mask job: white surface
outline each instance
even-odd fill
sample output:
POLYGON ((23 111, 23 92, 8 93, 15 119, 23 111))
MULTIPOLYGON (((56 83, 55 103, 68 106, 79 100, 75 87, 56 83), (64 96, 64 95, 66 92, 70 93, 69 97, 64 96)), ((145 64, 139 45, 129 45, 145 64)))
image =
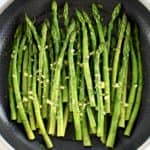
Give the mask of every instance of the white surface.
POLYGON ((0 15, 11 3, 15 0, 0 0, 0 15))
POLYGON ((150 138, 148 138, 145 143, 141 145, 138 149, 139 150, 150 150, 150 138))
POLYGON ((150 0, 139 0, 146 8, 150 11, 150 0))
POLYGON ((14 148, 10 145, 9 145, 5 139, 0 135, 0 150, 14 150, 14 148))
MULTIPOLYGON (((6 141, 0 134, 0 150, 14 150, 6 141)), ((0 15, 11 3, 15 0, 0 0, 0 15)), ((137 149, 140 150, 150 150, 150 139, 149 137, 147 141, 146 139, 146 141, 142 146, 137 149)), ((138 0, 149 10, 150 10, 150 0, 138 0)))

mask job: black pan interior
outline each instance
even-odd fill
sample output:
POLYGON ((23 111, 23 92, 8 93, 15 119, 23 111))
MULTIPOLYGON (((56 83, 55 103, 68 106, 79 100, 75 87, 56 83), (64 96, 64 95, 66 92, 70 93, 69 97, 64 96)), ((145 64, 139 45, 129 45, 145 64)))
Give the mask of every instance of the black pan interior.
MULTIPOLYGON (((11 121, 9 116, 8 93, 8 85, 7 81, 8 71, 8 66, 10 58, 10 48, 11 44, 12 36, 17 24, 23 21, 25 12, 31 17, 38 18, 38 21, 42 20, 45 16, 49 15, 50 4, 50 0, 16 0, 0 17, 0 132, 5 139, 17 150, 32 150, 45 149, 43 142, 39 136, 37 140, 32 142, 28 141, 23 131, 23 127, 11 121)), ((142 106, 139 113, 139 116, 136 122, 132 136, 128 138, 123 136, 122 135, 122 130, 120 130, 117 138, 116 145, 116 150, 134 150, 142 144, 150 135, 150 88, 150 13, 140 4, 135 0, 122 0, 123 6, 129 18, 138 24, 140 29, 140 38, 141 44, 143 65, 144 75, 144 86, 142 100, 142 106)), ((70 128, 68 131, 67 135, 65 139, 61 139, 53 138, 55 146, 54 150, 106 150, 107 148, 101 144, 99 140, 93 137, 93 148, 84 148, 80 142, 74 142, 71 138, 72 133, 70 128)), ((103 4, 106 10, 102 12, 104 16, 108 17, 111 11, 115 4, 119 2, 119 0, 69 0, 70 8, 71 12, 73 12, 74 8, 83 8, 89 11, 91 2, 99 2, 103 4)), ((61 9, 65 0, 58 0, 59 6, 61 9)))

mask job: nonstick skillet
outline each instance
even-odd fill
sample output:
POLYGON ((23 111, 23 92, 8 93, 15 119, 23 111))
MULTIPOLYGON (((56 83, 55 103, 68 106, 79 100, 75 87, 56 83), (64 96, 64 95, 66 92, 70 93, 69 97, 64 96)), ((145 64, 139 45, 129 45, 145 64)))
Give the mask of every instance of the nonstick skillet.
MULTIPOLYGON (((37 23, 44 19, 46 16, 50 16, 49 12, 50 6, 50 0, 16 0, 0 17, 0 134, 17 150, 37 150, 46 149, 40 136, 37 137, 37 140, 33 141, 28 141, 24 133, 22 126, 10 121, 9 111, 8 96, 8 85, 7 81, 8 71, 8 67, 10 59, 10 55, 9 50, 11 46, 12 36, 16 27, 18 23, 22 22, 25 14, 26 14, 35 19, 36 17, 37 23)), ((119 129, 119 133, 116 142, 115 150, 134 150, 138 148, 150 135, 150 14, 138 1, 134 0, 121 0, 126 13, 132 21, 137 23, 140 29, 140 36, 142 56, 143 67, 144 79, 144 85, 142 99, 142 103, 138 118, 135 124, 133 132, 131 137, 126 137, 122 136, 123 131, 119 129)), ((54 146, 55 144, 54 150, 106 150, 107 148, 101 144, 99 140, 93 137, 92 136, 93 144, 93 148, 84 148, 80 142, 75 142, 71 139, 73 138, 71 127, 67 130, 67 134, 65 138, 53 138, 54 146)), ((92 2, 99 2, 103 4, 105 9, 102 14, 107 20, 113 8, 116 3, 121 2, 118 0, 68 0, 72 13, 75 8, 82 8, 88 11, 92 2)), ((59 8, 61 9, 65 0, 58 0, 59 8)))

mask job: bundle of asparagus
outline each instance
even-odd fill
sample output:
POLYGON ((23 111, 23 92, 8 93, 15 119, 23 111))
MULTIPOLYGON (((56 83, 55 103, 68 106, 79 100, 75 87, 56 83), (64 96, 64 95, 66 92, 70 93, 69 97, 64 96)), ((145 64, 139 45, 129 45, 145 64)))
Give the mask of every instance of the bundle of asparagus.
POLYGON ((46 20, 37 28, 29 17, 25 15, 25 23, 20 24, 17 28, 14 38, 8 78, 9 84, 9 96, 11 120, 15 120, 23 125, 29 140, 35 140, 34 132, 38 129, 39 134, 43 136, 47 148, 52 148, 53 145, 49 135, 53 136, 64 137, 67 130, 68 123, 74 124, 75 138, 78 141, 83 141, 83 146, 92 146, 90 134, 94 134, 108 147, 114 147, 118 127, 125 128, 124 135, 128 136, 130 135, 140 107, 143 81, 141 56, 140 51, 140 45, 138 37, 138 29, 136 25, 132 25, 121 8, 121 4, 118 4, 114 9, 110 20, 107 25, 103 23, 100 13, 100 7, 96 4, 92 4, 92 16, 88 15, 85 11, 76 10, 74 15, 70 20, 69 13, 69 8, 68 3, 64 3, 64 9, 63 14, 64 24, 60 25, 58 17, 58 7, 56 1, 53 0, 51 6, 51 18, 46 20))

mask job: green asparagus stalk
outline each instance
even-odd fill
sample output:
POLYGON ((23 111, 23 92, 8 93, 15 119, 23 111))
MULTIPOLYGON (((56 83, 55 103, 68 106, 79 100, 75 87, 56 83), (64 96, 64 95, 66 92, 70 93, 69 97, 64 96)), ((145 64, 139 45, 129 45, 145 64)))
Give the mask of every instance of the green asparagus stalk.
MULTIPOLYGON (((83 145, 87 147, 91 146, 91 141, 88 129, 88 121, 86 108, 86 104, 87 102, 85 96, 85 81, 84 74, 82 74, 83 69, 82 68, 81 56, 82 54, 81 49, 82 49, 81 45, 82 43, 81 34, 80 30, 81 31, 80 23, 78 21, 77 23, 77 29, 79 32, 77 34, 77 52, 76 69, 76 77, 79 95, 79 102, 80 106, 79 106, 81 113, 80 111, 81 115, 80 113, 81 121, 82 135, 83 141, 83 145)), ((95 133, 95 126, 94 128, 90 127, 92 128, 91 131, 94 135, 95 133)), ((92 123, 91 127, 93 125, 92 123)))
POLYGON ((81 31, 80 33, 81 30, 80 23, 81 22, 77 21, 77 26, 76 24, 77 28, 77 32, 78 30, 77 35, 77 37, 75 42, 77 43, 75 43, 77 51, 76 62, 76 69, 77 83, 78 87, 79 87, 81 83, 81 79, 80 79, 82 67, 82 63, 81 60, 82 62, 81 57, 82 53, 81 52, 82 47, 81 46, 81 31))
POLYGON ((45 23, 43 23, 42 28, 42 34, 41 39, 37 32, 36 28, 33 24, 31 20, 26 16, 25 15, 26 22, 27 24, 30 28, 37 44, 37 46, 39 50, 40 54, 39 52, 39 63, 38 61, 39 65, 39 67, 38 74, 39 72, 38 85, 38 96, 41 104, 42 96, 42 91, 41 80, 43 65, 43 57, 46 43, 47 31, 47 27, 45 23))
POLYGON ((63 13, 64 21, 64 26, 67 28, 69 24, 69 6, 67 2, 65 2, 64 7, 63 13))
POLYGON ((49 79, 50 79, 49 67, 48 60, 46 52, 46 49, 44 52, 44 60, 42 61, 44 61, 43 76, 43 81, 44 79, 43 84, 44 82, 43 86, 43 90, 42 103, 42 116, 43 118, 47 118, 48 112, 48 108, 47 101, 49 97, 50 85, 49 79))
MULTIPOLYGON (((20 82, 21 78, 21 69, 23 61, 22 62, 23 58, 23 52, 25 49, 26 35, 24 35, 21 41, 19 48, 18 55, 17 69, 18 73, 17 71, 18 83, 21 90, 21 80, 20 82)), ((18 109, 17 112, 18 110, 17 115, 18 113, 17 118, 17 123, 21 123, 21 120, 18 109)))
MULTIPOLYGON (((95 125, 93 127, 93 122, 94 124, 96 123, 95 121, 95 117, 94 119, 93 113, 92 113, 90 108, 90 106, 88 110, 90 110, 90 111, 88 111, 89 113, 87 113, 87 109, 86 110, 87 104, 87 99, 85 97, 85 81, 84 74, 82 74, 82 67, 81 69, 79 65, 81 62, 81 57, 78 56, 77 61, 78 65, 77 66, 76 72, 78 71, 77 77, 81 79, 79 80, 78 78, 79 92, 79 102, 81 105, 81 118, 82 130, 83 142, 84 146, 91 146, 91 141, 88 129, 88 121, 90 125, 89 126, 91 129, 91 133, 94 134, 96 133, 96 130, 95 125), (91 119, 88 119, 86 118, 87 114, 89 116, 87 117, 91 119), (91 116, 92 114, 92 120, 91 118, 90 114, 91 116)), ((78 49, 79 47, 78 55, 81 55, 81 49, 80 51, 81 47, 81 39, 79 36, 79 40, 78 47, 79 45, 78 49)), ((81 36, 80 33, 79 35, 81 36)))
MULTIPOLYGON (((110 62, 109 60, 110 74, 110 78, 112 75, 112 71, 114 56, 116 51, 116 47, 117 45, 120 32, 121 20, 121 18, 119 18, 114 22, 114 26, 112 32, 111 42, 110 45, 111 43, 110 48, 111 50, 109 52, 109 56, 110 62)), ((112 84, 111 87, 112 89, 112 84)))
POLYGON ((33 107, 32 102, 32 98, 30 98, 30 93, 32 90, 32 43, 30 40, 29 44, 28 53, 28 66, 27 70, 28 72, 28 76, 27 81, 28 79, 28 85, 27 89, 28 95, 27 94, 28 102, 27 111, 29 115, 29 119, 31 128, 34 132, 35 128, 36 130, 35 121, 33 107))
MULTIPOLYGON (((86 146, 91 146, 91 141, 88 129, 88 121, 86 115, 87 114, 86 107, 86 102, 87 104, 85 97, 85 87, 84 76, 85 75, 81 74, 81 79, 79 93, 79 100, 82 105, 80 106, 82 106, 81 111, 81 115, 82 113, 81 117, 82 131, 83 141, 83 145, 86 146)), ((94 128, 95 130, 95 127, 94 128)))
POLYGON ((28 95, 28 52, 27 47, 24 52, 23 61, 23 66, 22 70, 24 71, 22 74, 22 90, 23 102, 26 113, 27 112, 28 98, 27 99, 28 95))
MULTIPOLYGON (((80 19, 85 19, 85 23, 87 23, 90 33, 92 47, 92 51, 95 51, 96 47, 96 38, 94 29, 90 20, 90 19, 87 14, 83 11, 82 14, 79 13, 81 12, 77 12, 80 16, 78 17, 83 17, 80 19), (82 15, 83 13, 83 16, 80 15, 82 15)), ((88 107, 86 109, 89 122, 90 127, 91 129, 91 133, 94 134, 96 133, 96 123, 93 113, 92 108, 91 110, 90 106, 86 106, 88 107)), ((84 62, 84 57, 83 60, 84 62)))
POLYGON ((69 105, 67 104, 64 109, 63 122, 63 126, 64 130, 63 135, 64 137, 66 132, 67 126, 69 115, 69 105))
POLYGON ((30 29, 26 24, 26 34, 25 36, 27 37, 27 41, 26 43, 28 47, 28 56, 27 63, 28 61, 27 72, 27 84, 28 82, 27 89, 27 97, 28 101, 27 106, 27 110, 28 114, 31 127, 32 130, 34 131, 36 128, 35 123, 34 112, 31 98, 30 97, 30 93, 32 90, 32 82, 31 84, 32 80, 32 41, 33 43, 32 34, 30 29))
POLYGON ((88 130, 88 123, 85 111, 83 112, 82 121, 82 127, 83 141, 83 145, 87 147, 91 146, 92 145, 90 137, 88 130))
POLYGON ((114 24, 114 22, 120 13, 121 8, 121 4, 120 3, 116 5, 113 11, 111 16, 111 20, 109 21, 108 28, 107 40, 108 48, 108 54, 110 50, 111 36, 112 38, 112 32, 114 24))
MULTIPOLYGON (((63 96, 63 102, 68 102, 69 98, 68 91, 68 79, 67 81, 66 76, 68 76, 67 71, 67 67, 66 69, 67 64, 64 64, 64 67, 62 73, 62 77, 63 75, 62 80, 64 81, 62 81, 64 88, 62 92, 63 96)), ((65 30, 66 32, 69 24, 69 7, 67 1, 64 5, 63 15, 64 19, 64 22, 65 30)))
POLYGON ((96 49, 97 44, 96 46, 97 43, 97 40, 95 31, 91 21, 88 15, 85 11, 82 11, 82 12, 84 19, 88 26, 89 30, 90 37, 92 50, 93 51, 97 50, 96 49))
POLYGON ((69 110, 72 114, 73 110, 72 105, 72 96, 71 98, 72 92, 71 94, 72 90, 71 92, 71 85, 72 87, 71 82, 69 82, 69 110))
POLYGON ((96 91, 98 112, 98 119, 97 134, 101 134, 99 132, 101 131, 102 132, 101 136, 103 137, 104 125, 104 114, 103 103, 102 90, 100 86, 101 79, 100 70, 100 53, 102 53, 98 50, 97 49, 97 45, 96 45, 97 43, 95 31, 90 19, 86 13, 86 12, 83 11, 83 14, 84 18, 86 21, 87 22, 90 34, 92 48, 94 52, 93 58, 94 62, 94 69, 95 81, 96 91))
POLYGON ((52 20, 51 33, 54 46, 54 50, 55 56, 54 54, 55 58, 55 62, 57 60, 59 52, 60 52, 60 41, 61 37, 60 36, 60 32, 57 13, 58 9, 57 11, 58 7, 57 9, 57 4, 56 0, 52 0, 51 8, 52 16, 52 20))
POLYGON ((108 147, 113 147, 114 145, 117 132, 118 122, 119 124, 120 110, 121 104, 120 104, 122 93, 123 87, 123 83, 125 79, 125 74, 128 64, 129 53, 130 49, 129 44, 129 40, 131 33, 130 35, 131 26, 130 28, 130 23, 128 23, 126 31, 126 35, 123 48, 123 54, 122 65, 119 72, 118 79, 118 84, 119 86, 116 91, 115 99, 114 103, 114 107, 112 115, 111 123, 109 132, 106 145, 108 147))
POLYGON ((14 93, 16 101, 17 107, 19 111, 20 117, 25 129, 26 133, 27 133, 27 137, 31 140, 33 140, 35 138, 34 133, 33 133, 29 124, 29 122, 23 106, 21 99, 21 95, 19 86, 18 82, 17 73, 17 56, 19 48, 19 45, 21 37, 21 32, 22 28, 20 25, 17 29, 15 36, 14 43, 13 52, 14 56, 13 54, 12 67, 12 73, 13 81, 12 79, 13 83, 14 93))
POLYGON ((69 99, 69 98, 68 89, 69 91, 68 86, 68 79, 66 77, 68 76, 66 72, 68 72, 66 70, 66 66, 64 69, 63 67, 62 76, 62 83, 63 87, 62 92, 62 99, 64 103, 67 103, 69 99))
POLYGON ((97 104, 98 109, 97 124, 97 135, 99 138, 100 136, 103 142, 104 140, 104 120, 105 122, 104 118, 105 112, 104 107, 104 103, 102 93, 102 89, 100 83, 102 82, 101 80, 100 65, 100 54, 102 53, 102 49, 100 47, 99 49, 95 51, 94 67, 95 83, 96 88, 97 104))
POLYGON ((40 51, 41 47, 40 38, 36 29, 36 28, 33 23, 28 16, 25 16, 25 19, 27 24, 32 32, 33 35, 37 45, 37 46, 40 51))
POLYGON ((125 120, 127 119, 125 119, 127 104, 126 100, 127 98, 127 87, 128 81, 127 83, 128 77, 128 66, 125 72, 125 79, 123 83, 123 89, 121 99, 121 107, 120 114, 119 125, 117 126, 124 128, 125 126, 125 120))
POLYGON ((96 134, 96 123, 93 110, 92 109, 89 104, 88 106, 87 104, 86 110, 89 123, 90 128, 91 130, 91 134, 96 134))
POLYGON ((76 10, 76 15, 82 26, 81 29, 82 27, 82 44, 83 60, 83 69, 85 78, 86 84, 88 90, 88 94, 91 107, 95 107, 96 105, 94 93, 92 82, 91 74, 89 64, 89 55, 88 40, 88 35, 86 26, 85 21, 80 11, 76 10))
POLYGON ((44 51, 44 55, 43 62, 44 60, 43 73, 43 85, 42 102, 42 108, 41 110, 42 114, 42 118, 45 118, 46 119, 48 115, 48 106, 50 91, 51 83, 53 72, 52 67, 51 69, 51 65, 53 62, 53 51, 51 38, 50 31, 51 27, 50 29, 50 21, 46 19, 45 22, 44 20, 46 27, 47 25, 47 29, 46 46, 44 51))
MULTIPOLYGON (((103 32, 105 40, 106 38, 107 34, 108 30, 107 32, 108 28, 107 25, 103 25, 103 32)), ((108 41, 107 42, 108 44, 108 41)))
POLYGON ((41 85, 43 70, 43 65, 44 65, 48 64, 47 63, 46 60, 45 60, 45 64, 44 63, 43 59, 45 59, 47 58, 44 58, 44 56, 46 45, 47 31, 47 27, 45 21, 42 26, 41 34, 42 34, 40 39, 40 43, 39 56, 39 63, 38 61, 39 67, 39 71, 38 69, 39 73, 39 77, 38 82, 39 80, 38 85, 38 95, 40 102, 41 105, 43 99, 42 98, 42 90, 43 92, 42 87, 42 83, 41 85))
POLYGON ((35 112, 35 115, 38 127, 39 128, 42 135, 46 144, 47 148, 52 148, 53 146, 53 145, 50 138, 49 137, 45 128, 44 123, 42 119, 42 117, 40 107, 39 101, 36 93, 37 93, 36 89, 37 85, 36 86, 37 82, 36 84, 37 73, 36 75, 37 71, 37 50, 34 44, 33 47, 34 58, 33 67, 33 73, 32 88, 32 95, 31 95, 33 99, 32 98, 35 112))
POLYGON ((9 91, 9 98, 10 112, 10 116, 11 120, 16 120, 17 118, 17 114, 18 116, 17 111, 15 106, 16 104, 14 94, 13 86, 12 79, 12 65, 13 53, 12 56, 10 57, 12 57, 10 62, 9 69, 8 79, 9 91))
MULTIPOLYGON (((80 28, 81 30, 80 26, 80 22, 78 21, 76 21, 76 28, 77 32, 76 39, 74 44, 75 50, 76 48, 76 52, 74 53, 75 57, 74 59, 75 61, 75 65, 76 75, 77 89, 79 93, 80 87, 80 81, 81 83, 80 74, 82 69, 81 56, 81 37, 80 28)), ((69 91, 70 93, 69 92, 70 97, 69 100, 70 112, 72 112, 72 101, 71 94, 71 90, 69 91)), ((71 82, 69 82, 69 89, 71 89, 71 82)), ((79 106, 80 104, 80 97, 79 99, 79 106)), ((69 118, 71 118, 70 116, 69 118)))
MULTIPOLYGON (((28 62, 29 52, 26 45, 24 48, 24 44, 27 44, 25 43, 27 38, 32 38, 28 36, 30 35, 30 31, 28 28, 28 27, 24 28, 26 29, 26 36, 25 34, 22 40, 22 43, 20 47, 23 47, 21 48, 23 52, 24 50, 23 54, 23 57, 21 58, 22 57, 18 57, 18 71, 21 71, 21 61, 23 61, 22 64, 22 69, 24 72, 22 74, 22 83, 21 81, 22 85, 21 89, 22 91, 23 101, 26 113, 27 111, 28 113, 28 101, 29 103, 28 96, 28 76, 29 78, 28 69, 28 62), (22 59, 24 60, 21 60, 22 59)), ((21 56, 21 52, 19 52, 20 54, 21 56)), ((18 75, 19 77, 19 72, 18 75)), ((18 120, 19 122, 19 117, 18 120)))
POLYGON ((50 82, 49 89, 50 87, 49 92, 49 96, 50 94, 50 92, 53 78, 54 74, 54 67, 55 69, 54 62, 54 50, 52 44, 53 46, 52 41, 52 39, 50 29, 51 31, 50 21, 49 20, 45 20, 47 21, 45 22, 47 26, 48 31, 47 32, 47 41, 48 49, 49 57, 48 55, 49 64, 49 68, 50 80, 49 78, 50 82))
POLYGON ((136 94, 138 81, 138 69, 137 62, 138 64, 136 57, 135 51, 133 46, 133 42, 131 39, 130 46, 131 50, 131 54, 132 70, 132 80, 130 89, 128 99, 128 105, 126 113, 126 120, 129 120, 130 116, 132 112, 132 107, 133 109, 136 94))
POLYGON ((137 58, 138 74, 138 86, 135 100, 134 107, 132 110, 132 112, 126 128, 124 134, 124 135, 129 136, 131 133, 133 126, 135 122, 135 120, 137 117, 138 112, 139 112, 141 101, 142 92, 143 84, 143 80, 142 65, 141 54, 140 49, 140 45, 138 36, 139 32, 138 34, 138 28, 139 27, 135 26, 134 31, 134 37, 133 35, 134 39, 135 47, 137 54, 137 58))
POLYGON ((105 97, 104 95, 105 105, 105 109, 106 113, 110 113, 110 88, 109 73, 108 55, 107 44, 106 44, 104 36, 103 29, 101 21, 100 22, 101 17, 98 10, 97 6, 94 4, 92 4, 92 11, 94 19, 96 23, 97 28, 100 39, 99 40, 101 44, 104 44, 103 49, 103 60, 102 58, 103 64, 103 73, 104 87, 105 85, 104 89, 105 97))
POLYGON ((21 89, 21 80, 20 82, 21 74, 22 65, 23 61, 22 62, 23 58, 23 53, 25 49, 26 35, 24 35, 22 40, 20 44, 20 48, 19 46, 20 49, 18 53, 18 58, 17 67, 18 75, 17 73, 18 78, 18 82, 21 89))
POLYGON ((63 103, 62 98, 62 94, 61 90, 58 97, 57 110, 57 136, 59 137, 63 137, 64 135, 64 130, 63 123, 64 125, 63 118, 63 103))
POLYGON ((56 119, 57 105, 57 101, 59 92, 60 80, 60 76, 62 75, 60 75, 62 68, 63 61, 65 53, 67 46, 70 36, 70 35, 75 28, 75 21, 73 20, 69 26, 67 30, 67 34, 62 46, 59 57, 58 56, 58 60, 57 62, 55 71, 52 85, 51 90, 51 109, 49 115, 48 132, 50 134, 54 135, 55 131, 56 119))
POLYGON ((76 36, 76 32, 74 32, 71 34, 70 41, 68 50, 68 54, 69 68, 69 73, 70 81, 72 86, 70 87, 71 89, 72 106, 73 112, 74 125, 75 129, 75 134, 76 140, 81 140, 82 138, 82 130, 81 126, 80 113, 79 105, 78 101, 77 86, 76 74, 75 70, 75 66, 73 56, 74 50, 73 48, 76 36))
POLYGON ((127 22, 127 18, 125 14, 123 14, 122 20, 121 22, 119 31, 120 31, 118 39, 118 41, 116 49, 114 56, 112 69, 112 73, 111 88, 111 98, 112 102, 114 101, 115 87, 117 78, 118 70, 119 59, 121 50, 122 43, 123 41, 124 35, 126 28, 127 22))

